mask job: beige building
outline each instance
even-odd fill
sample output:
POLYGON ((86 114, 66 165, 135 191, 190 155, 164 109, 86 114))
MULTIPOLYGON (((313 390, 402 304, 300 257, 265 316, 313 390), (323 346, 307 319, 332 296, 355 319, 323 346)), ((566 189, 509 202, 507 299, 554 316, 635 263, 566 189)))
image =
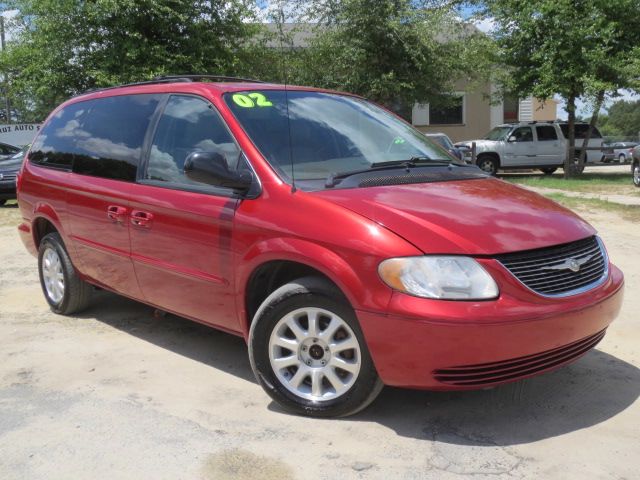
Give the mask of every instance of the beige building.
POLYGON ((464 82, 459 82, 454 93, 454 101, 444 107, 432 107, 428 104, 417 104, 413 106, 411 122, 422 132, 441 132, 446 134, 455 142, 481 138, 494 127, 503 123, 522 121, 554 121, 557 117, 557 103, 554 99, 546 102, 531 97, 523 99, 511 98, 506 98, 498 103, 492 105, 489 99, 488 91, 492 90, 493 86, 466 91, 464 82))

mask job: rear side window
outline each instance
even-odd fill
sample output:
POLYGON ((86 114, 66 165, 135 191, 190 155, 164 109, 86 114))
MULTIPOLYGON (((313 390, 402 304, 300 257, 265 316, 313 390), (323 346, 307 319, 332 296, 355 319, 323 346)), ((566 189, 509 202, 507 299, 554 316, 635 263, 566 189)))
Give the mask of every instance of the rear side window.
POLYGON ((552 126, 536 126, 536 130, 538 141, 552 141, 558 139, 556 129, 552 126))
POLYGON ((151 119, 162 96, 142 94, 101 98, 73 104, 58 111, 43 128, 33 145, 30 155, 30 161, 44 166, 71 169, 76 173, 126 181, 135 181, 137 168, 142 152, 145 135, 151 119))
POLYGON ((82 128, 75 132, 76 145, 84 154, 75 157, 72 170, 77 173, 119 180, 135 181, 137 168, 142 152, 145 135, 151 119, 159 103, 160 95, 128 95, 126 96, 109 97, 91 101, 91 109, 82 122, 82 128))
POLYGON ((146 179, 185 186, 202 186, 202 184, 189 179, 184 174, 184 164, 188 155, 194 152, 214 151, 223 155, 227 162, 229 169, 233 170, 237 169, 240 152, 224 122, 210 103, 197 97, 179 95, 175 95, 170 98, 158 123, 150 150, 147 170, 146 179))

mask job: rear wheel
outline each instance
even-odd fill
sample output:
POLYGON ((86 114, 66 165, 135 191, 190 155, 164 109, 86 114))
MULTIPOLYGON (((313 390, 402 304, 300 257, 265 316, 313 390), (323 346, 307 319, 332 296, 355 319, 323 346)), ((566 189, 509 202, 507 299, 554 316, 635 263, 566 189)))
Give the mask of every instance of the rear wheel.
POLYGON ((499 162, 497 158, 491 155, 480 155, 477 160, 476 163, 479 168, 485 172, 493 176, 496 176, 499 166, 499 162))
POLYGON ((557 167, 548 167, 544 168, 541 168, 540 171, 546 175, 550 175, 554 173, 557 169, 557 167))
POLYGON ((85 308, 89 303, 92 290, 91 286, 79 277, 67 253, 63 242, 58 233, 49 233, 42 239, 39 248, 38 262, 41 286, 46 299, 54 313, 67 315, 77 312, 85 308))
POLYGON ((633 178, 633 182, 636 187, 640 187, 640 163, 636 162, 633 166, 632 172, 633 178))
POLYGON ((354 414, 368 406, 380 392, 383 386, 376 372, 354 312, 342 295, 332 284, 320 278, 306 277, 280 287, 265 300, 254 317, 249 336, 249 351, 252 369, 258 381, 268 394, 283 407, 298 414, 319 417, 338 417, 354 414))

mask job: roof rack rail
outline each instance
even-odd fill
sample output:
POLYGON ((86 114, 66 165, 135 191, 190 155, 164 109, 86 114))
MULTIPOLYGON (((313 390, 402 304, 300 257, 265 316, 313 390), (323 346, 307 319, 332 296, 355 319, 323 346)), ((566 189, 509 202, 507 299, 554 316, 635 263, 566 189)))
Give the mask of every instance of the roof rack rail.
POLYGON ((187 74, 185 75, 174 75, 160 76, 156 77, 151 80, 135 82, 107 87, 89 89, 83 92, 79 95, 118 88, 146 85, 169 83, 174 83, 185 82, 185 83, 203 80, 220 81, 229 81, 255 83, 265 83, 263 81, 238 77, 212 75, 200 74, 191 75, 187 74))
POLYGON ((187 74, 183 75, 171 75, 161 76, 154 78, 154 81, 198 81, 202 80, 221 81, 243 82, 256 83, 266 83, 260 80, 244 78, 240 77, 216 75, 200 74, 187 74))

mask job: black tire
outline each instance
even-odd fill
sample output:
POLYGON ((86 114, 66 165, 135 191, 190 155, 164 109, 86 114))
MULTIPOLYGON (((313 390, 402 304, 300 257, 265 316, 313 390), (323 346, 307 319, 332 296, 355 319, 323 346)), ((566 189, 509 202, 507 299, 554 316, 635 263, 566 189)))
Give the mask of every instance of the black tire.
POLYGON ((79 277, 69 257, 63 242, 59 234, 54 232, 46 235, 42 240, 39 247, 38 266, 40 281, 45 298, 49 304, 53 312, 64 315, 69 315, 80 311, 84 309, 89 305, 91 297, 92 289, 91 285, 86 282, 79 277), (63 293, 61 298, 57 300, 48 292, 43 271, 45 262, 43 259, 46 252, 50 249, 57 254, 62 272, 63 280, 63 293))
POLYGON ((632 178, 633 182, 636 187, 640 187, 640 162, 635 162, 633 163, 632 170, 632 178))
MULTIPOLYGON (((254 316, 249 335, 249 355, 252 368, 258 382, 271 397, 275 401, 284 408, 297 414, 315 417, 342 417, 355 414, 368 406, 377 396, 383 388, 369 353, 361 330, 353 310, 339 290, 326 280, 316 277, 305 277, 294 281, 279 288, 266 298, 254 316), (271 363, 269 349, 270 338, 277 326, 290 313, 303 308, 319 308, 330 312, 347 324, 357 341, 360 351, 360 369, 351 386, 338 397, 320 401, 305 398, 291 391, 277 376, 271 363)), ((291 351, 300 363, 302 352, 291 351)), ((305 377, 302 383, 311 382, 311 378, 305 377)), ((297 369, 292 371, 291 375, 295 376, 297 369)), ((324 376, 322 382, 327 381, 324 376)))
POLYGON ((499 167, 499 161, 496 157, 492 155, 488 155, 484 154, 485 155, 479 155, 476 161, 476 165, 482 170, 487 173, 493 176, 497 174, 499 167))
POLYGON ((557 167, 548 167, 544 168, 541 168, 540 171, 546 175, 550 175, 554 173, 557 169, 557 167))
POLYGON ((6 199, 0 199, 0 206, 3 206, 7 201, 6 199))

